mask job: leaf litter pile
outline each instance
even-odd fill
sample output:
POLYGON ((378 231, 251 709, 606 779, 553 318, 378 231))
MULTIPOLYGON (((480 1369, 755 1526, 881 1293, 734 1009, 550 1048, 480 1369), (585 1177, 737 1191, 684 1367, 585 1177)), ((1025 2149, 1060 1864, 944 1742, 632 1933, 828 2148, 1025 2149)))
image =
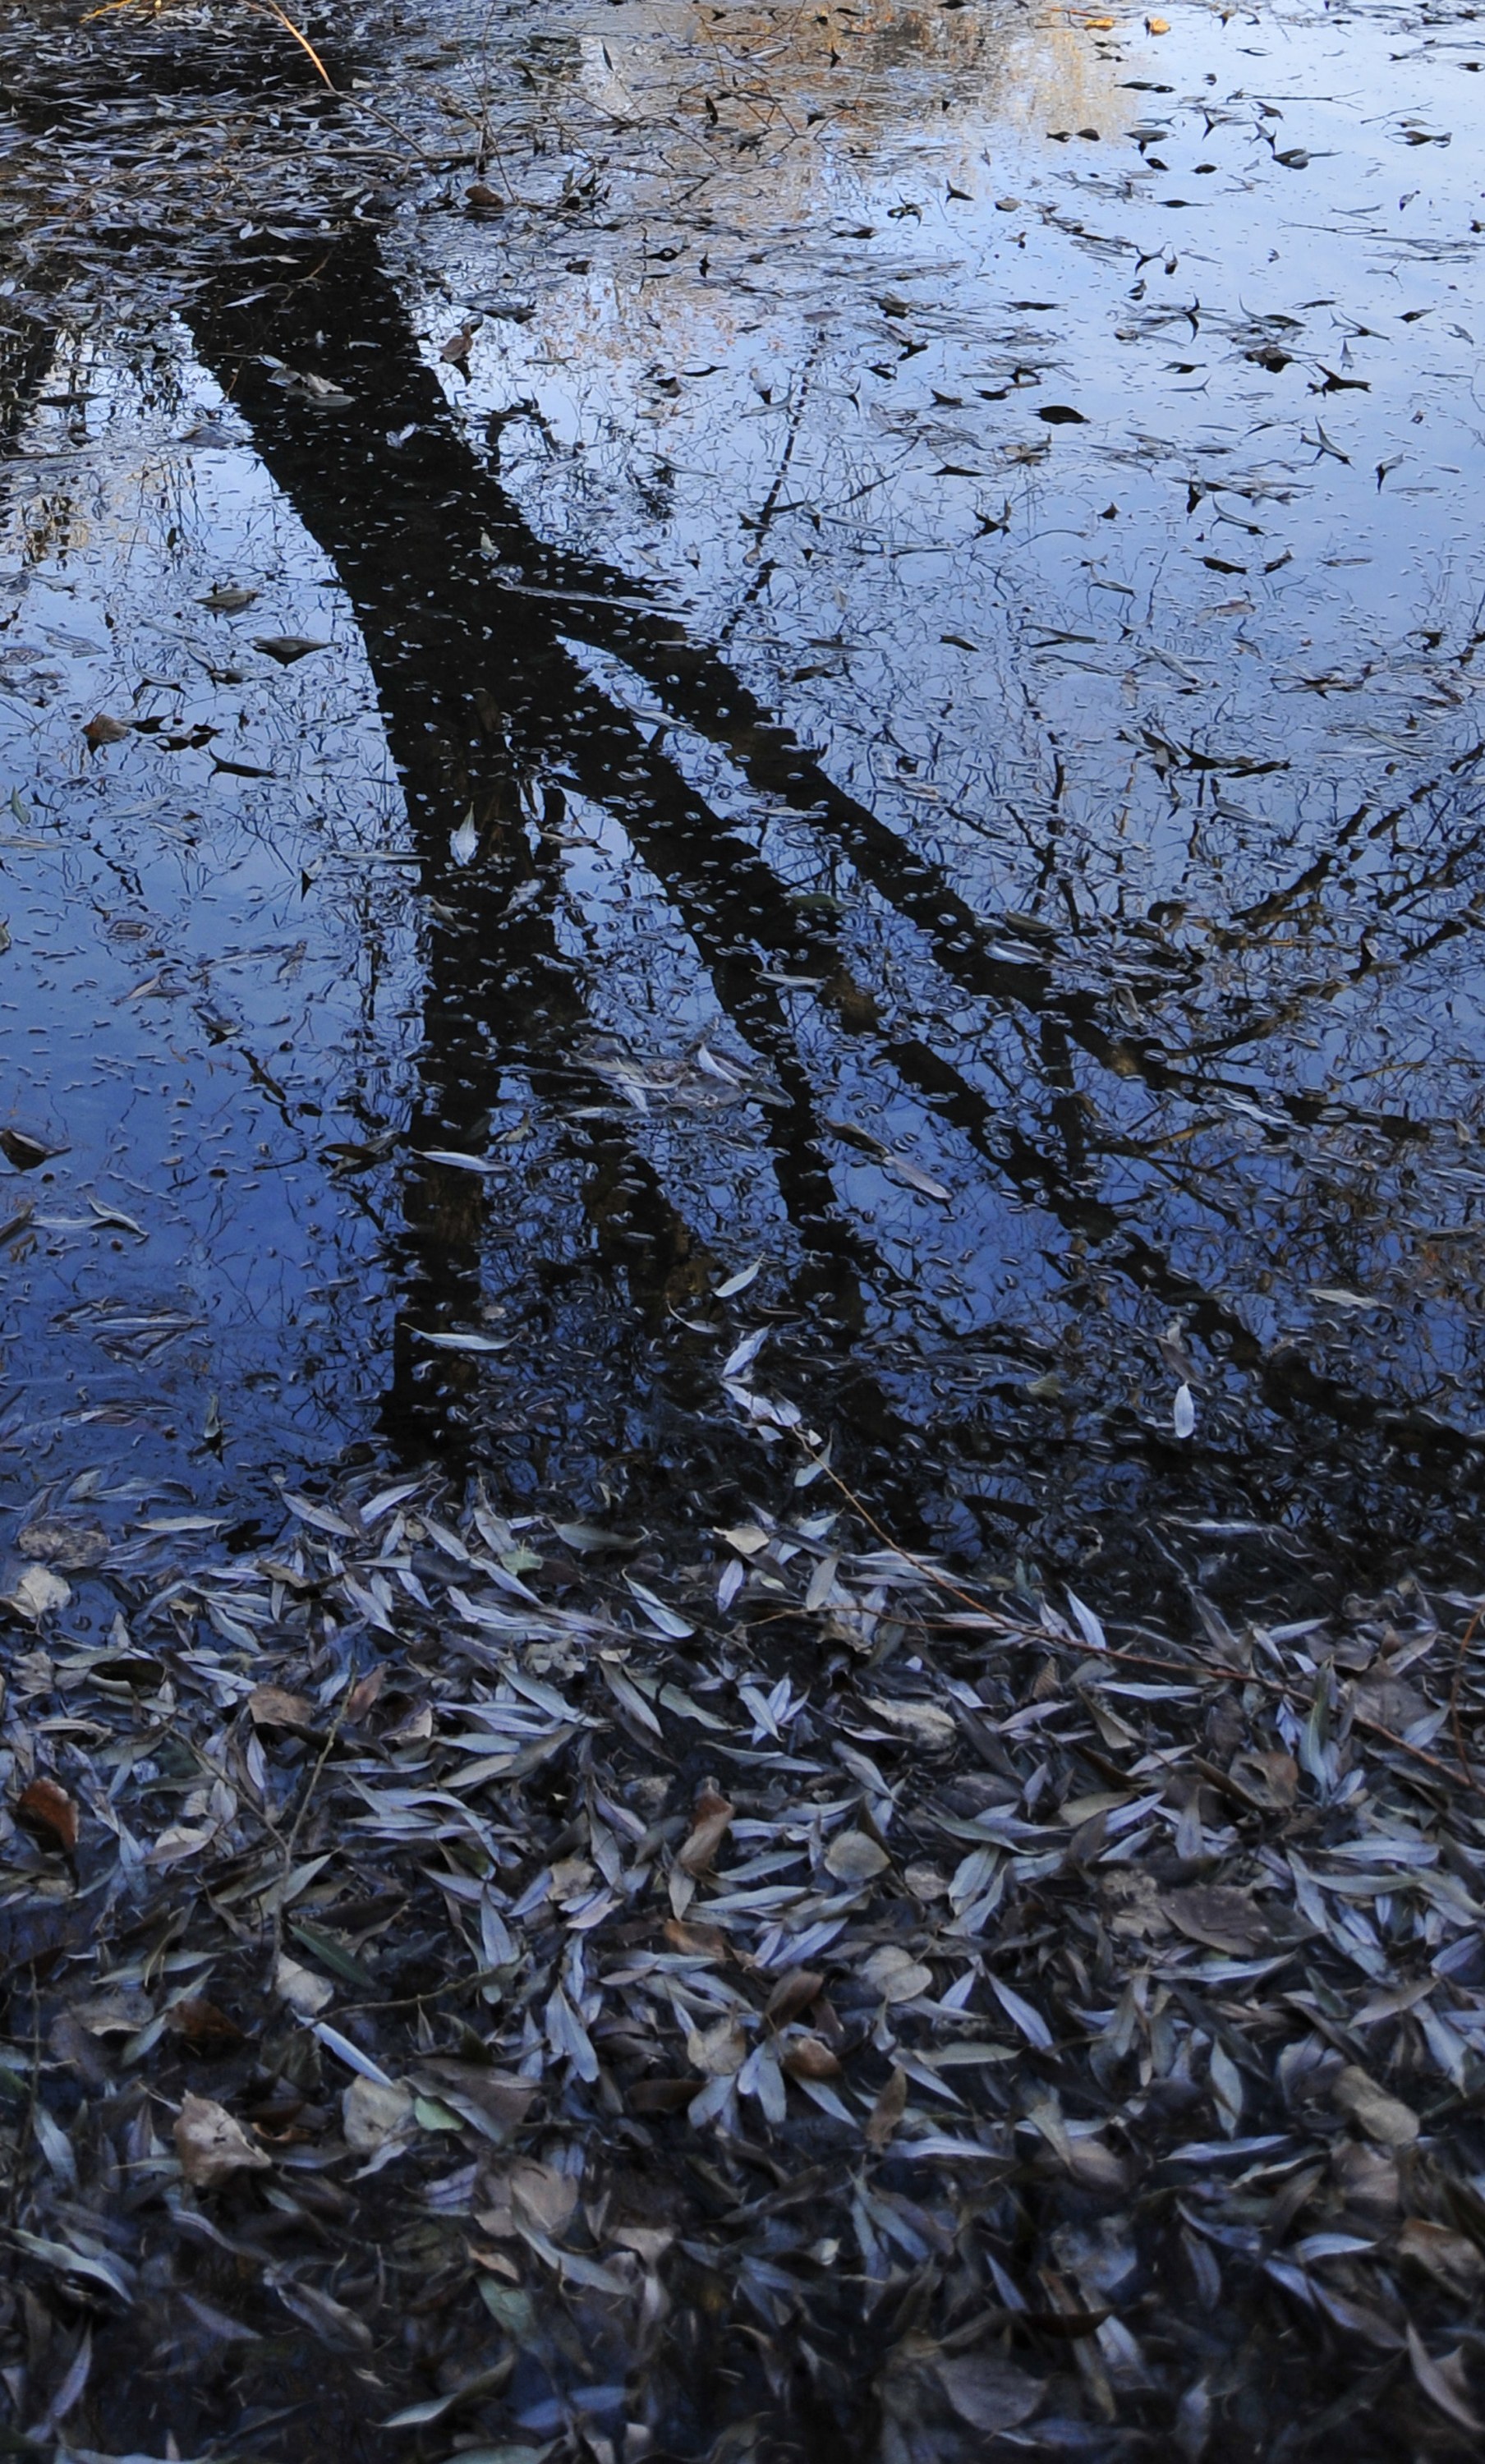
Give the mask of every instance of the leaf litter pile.
POLYGON ((169 1517, 108 1535, 64 1499, 34 1508, 11 1566, 1 1930, 9 2004, 0 2072, 8 2188, 0 2444, 16 2455, 541 2459, 861 2457, 922 2464, 990 2455, 1292 2457, 1343 2431, 1358 2457, 1476 2454, 1485 2402, 1478 2305, 1485 2266, 1484 1651, 1475 1602, 1411 1587, 1298 1624, 1232 1630, 1198 1593, 1185 1635, 1111 1625, 1073 1595, 975 1596, 867 1527, 808 1449, 787 1508, 698 1538, 695 1564, 664 1564, 643 1537, 457 1503, 432 1479, 290 1498, 276 1545, 233 1556, 169 1517), (118 1610, 105 1645, 69 1641, 79 1588, 118 1610))

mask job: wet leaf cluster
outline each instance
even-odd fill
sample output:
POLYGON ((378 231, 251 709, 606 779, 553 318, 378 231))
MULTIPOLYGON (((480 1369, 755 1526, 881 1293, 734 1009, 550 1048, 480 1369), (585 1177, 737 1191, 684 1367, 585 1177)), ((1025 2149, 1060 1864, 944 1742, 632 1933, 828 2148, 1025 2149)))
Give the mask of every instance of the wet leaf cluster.
POLYGON ((0 2434, 17 2454, 577 2459, 868 2456, 900 2464, 1001 2456, 1301 2457, 1342 2432, 1359 2457, 1477 2453, 1485 2243, 1485 1968, 1479 1951, 1485 1816, 1479 1603, 1407 1588, 1322 1621, 1232 1627, 1197 1593, 1184 1634, 1110 1625, 1075 1595, 982 1601, 863 1526, 806 1447, 792 1507, 694 1535, 693 1562, 665 1563, 644 1533, 456 1504, 426 1478, 287 1498, 283 1530, 254 1552, 226 1554, 185 1516, 103 1530, 62 1498, 36 1508, 11 1573, 0 1936, 7 1999, 0 2064, 5 2216, 0 2434), (80 1585, 107 1586, 118 1612, 106 1643, 69 1640, 80 1585))

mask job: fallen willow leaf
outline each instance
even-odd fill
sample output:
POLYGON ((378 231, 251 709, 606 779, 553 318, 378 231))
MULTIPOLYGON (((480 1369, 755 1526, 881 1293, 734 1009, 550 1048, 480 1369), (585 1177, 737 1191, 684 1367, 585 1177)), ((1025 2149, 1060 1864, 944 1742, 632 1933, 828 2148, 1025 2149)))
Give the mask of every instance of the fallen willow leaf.
POLYGON ((1485 2428, 1471 2407, 1464 2383, 1463 2353, 1461 2348, 1442 2362, 1431 2358, 1410 2321, 1407 2329, 1407 2346, 1413 2373, 1421 2389, 1439 2409, 1459 2426, 1475 2435, 1485 2435, 1485 2428))
POLYGON ((229 2111, 215 2101, 187 2092, 172 2130, 185 2180, 193 2188, 212 2188, 238 2170, 270 2170, 272 2162, 229 2111))

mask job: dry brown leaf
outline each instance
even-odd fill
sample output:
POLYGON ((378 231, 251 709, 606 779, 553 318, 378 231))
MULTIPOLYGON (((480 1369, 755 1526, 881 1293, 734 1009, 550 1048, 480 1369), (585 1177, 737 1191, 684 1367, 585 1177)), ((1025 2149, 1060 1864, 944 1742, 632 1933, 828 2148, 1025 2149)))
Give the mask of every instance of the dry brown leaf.
POLYGON ((927 1751, 941 1753, 948 1750, 956 1743, 959 1732, 952 1716, 936 1705, 920 1700, 865 1697, 868 1707, 878 1720, 927 1751))
POLYGON ((695 2079, 649 2078, 635 2082, 627 2089, 627 2104, 635 2116, 675 2113, 689 2105, 695 2099, 697 2092, 695 2079))
POLYGON ((1485 2426, 1476 2416, 1468 2399, 1462 2348, 1437 2361, 1431 2358, 1410 2321, 1407 2326, 1407 2344, 1413 2374, 1421 2389, 1439 2409, 1459 2426, 1475 2434, 1485 2434, 1485 2426))
POLYGON ((878 2151, 890 2142, 906 2108, 908 2084, 906 2076, 900 2068, 895 2067, 877 2098, 864 2126, 864 2134, 869 2145, 878 2151))
POLYGON ((502 2144, 520 2127, 539 2092, 537 2081, 501 2073, 474 2062, 448 2057, 430 2057, 418 2063, 416 2075, 420 2082, 430 2081, 429 2094, 453 2101, 454 2108, 478 2117, 476 2126, 498 2145, 502 2144))
POLYGON ((854 1884, 873 1880, 889 1866, 891 1859, 878 1843, 858 1829, 838 1834, 825 1852, 824 1862, 828 1871, 837 1880, 854 1884))
POLYGON ((512 2165, 508 2180, 512 2209, 553 2240, 565 2232, 576 2209, 579 2186, 574 2176, 533 2159, 520 2158, 512 2165))
POLYGON ((32 1563, 23 1567, 4 1597, 7 1604, 30 1622, 38 1624, 44 1617, 66 1609, 73 1597, 72 1588, 62 1576, 46 1566, 32 1563))
POLYGON ((275 1991, 299 2017, 314 2018, 333 2000, 335 1989, 328 1980, 280 1953, 276 1963, 274 1982, 275 1991))
POLYGON ((45 1848, 70 1857, 76 1849, 79 1834, 79 1818, 76 1801, 61 1786, 47 1777, 32 1780, 15 1800, 15 1819, 45 1848))
POLYGON ((932 1970, 895 1946, 885 1946, 873 1953, 865 1963, 862 1972, 866 1980, 887 2004, 898 2004, 926 1993, 932 1986, 932 1970))
POLYGON ((346 1699, 344 1713, 344 1725, 355 1727, 364 1719, 379 1699, 387 1680, 387 1664, 381 1662, 353 1685, 346 1699))
POLYGON ((710 1866, 733 1818, 735 1807, 708 1782, 703 1784, 696 1799, 692 1828, 677 1853, 676 1862, 688 1873, 697 1874, 710 1866))
POLYGON ((313 1727, 316 1717, 315 1706, 307 1697, 269 1683, 263 1683, 254 1687, 247 1699, 247 1711, 255 1727, 303 1730, 313 1727))
POLYGON ((28 1524, 18 1534, 16 1546, 25 1556, 68 1571, 86 1571, 100 1566, 107 1556, 110 1544, 106 1532, 96 1527, 78 1527, 47 1518, 39 1518, 28 1524))
POLYGON ((747 2056, 747 2040, 738 2023, 727 2014, 705 2029, 689 2031, 687 2040, 687 2057, 695 2068, 710 2077, 730 2076, 741 2068, 747 2056))
POLYGON ((410 2089, 402 2081, 385 2084, 357 2076, 344 2091, 342 2101, 344 2133, 347 2145, 359 2154, 374 2154, 391 2140, 408 2137, 413 2123, 414 2101, 410 2089))
POLYGON ((1485 2270, 1485 2257, 1472 2240, 1449 2228, 1416 2216, 1406 2218, 1397 2236, 1398 2255, 1414 2260, 1452 2292, 1473 2292, 1485 2270))
POLYGON ((1270 1947, 1274 1937, 1270 1923, 1248 1892, 1227 1885, 1196 1885, 1164 1892, 1161 1896, 1161 1909, 1174 1926, 1187 1938, 1232 1956, 1249 1957, 1270 1947))
POLYGON ((208 1999, 187 1998, 171 2006, 166 2016, 166 2025, 172 2033, 181 2036, 193 2054, 211 2057, 230 2050, 244 2042, 244 2030, 216 2005, 208 1999))
POLYGON ((1259 1805, 1271 1811, 1288 1811, 1296 1802, 1299 1777, 1298 1766, 1294 1756, 1284 1751, 1253 1751, 1238 1752, 1230 1765, 1231 1778, 1259 1805))
POLYGON ((824 2079, 839 2075, 842 2066, 831 2047, 818 2035, 807 2034, 788 2040, 782 2049, 780 2057, 782 2068, 791 2076, 801 2079, 824 2079))
POLYGON ((1352 1690, 1353 1717, 1361 1725, 1401 1734, 1428 1715, 1430 1707, 1425 1696, 1415 1687, 1383 1668, 1358 1679, 1352 1690))
POLYGON ((212 2188, 238 2170, 270 2170, 270 2159, 224 2106, 212 2100, 187 2093, 175 2122, 173 2134, 185 2179, 191 2188, 212 2188))
POLYGON ((1117 2153, 1097 2137, 1073 2137, 1069 2135, 1065 2160, 1068 2172, 1081 2188, 1105 2196, 1120 2196, 1130 2189, 1130 2169, 1117 2153))
POLYGON ((986 2436, 1012 2430, 1031 2418, 1041 2403, 1045 2391, 1042 2382, 994 2355, 984 2353, 939 2357, 934 2364, 935 2374, 955 2413, 986 2436))
POLYGON ((824 1987, 825 1979, 822 1971, 796 1967, 788 1971, 776 1984, 765 2007, 765 2016, 780 2028, 785 2027, 813 2002, 824 1987))
POLYGON ((98 713, 84 727, 82 731, 89 744, 96 749, 122 741, 133 733, 132 723, 117 719, 105 713, 98 713))
POLYGON ((1419 2137, 1419 2119, 1409 2106, 1385 2092, 1364 2070, 1352 2064, 1340 2071, 1331 2089, 1336 2107, 1350 2117, 1368 2137, 1385 2148, 1410 2145, 1419 2137))

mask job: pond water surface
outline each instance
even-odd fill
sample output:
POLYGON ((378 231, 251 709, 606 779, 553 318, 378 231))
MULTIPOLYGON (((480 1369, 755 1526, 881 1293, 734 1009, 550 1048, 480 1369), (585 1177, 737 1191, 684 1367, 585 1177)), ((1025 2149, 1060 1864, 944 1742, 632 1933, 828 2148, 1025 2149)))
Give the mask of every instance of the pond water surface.
POLYGON ((0 507, 0 1032, 8 1155, 1 1477, 11 1505, 71 1492, 241 1520, 272 1512, 276 1481, 359 1455, 477 1468, 509 1507, 542 1495, 611 1516, 720 1518, 792 1467, 752 1435, 722 1365, 756 1332, 751 1389, 795 1406, 898 1531, 991 1573, 1075 1564, 1137 1594, 1174 1572, 1238 1599, 1410 1566, 1446 1572, 1468 1547, 1485 1440, 1480 1232, 1485 399, 1485 20, 1464 8, 1174 8, 1169 20, 976 1, 798 9, 554 2, 341 30, 334 101, 287 43, 269 54, 288 140, 369 165, 353 212, 274 183, 233 129, 228 37, 198 20, 5 33, 12 64, 7 442, 0 507), (116 189, 100 82, 133 41, 132 168, 116 189))

